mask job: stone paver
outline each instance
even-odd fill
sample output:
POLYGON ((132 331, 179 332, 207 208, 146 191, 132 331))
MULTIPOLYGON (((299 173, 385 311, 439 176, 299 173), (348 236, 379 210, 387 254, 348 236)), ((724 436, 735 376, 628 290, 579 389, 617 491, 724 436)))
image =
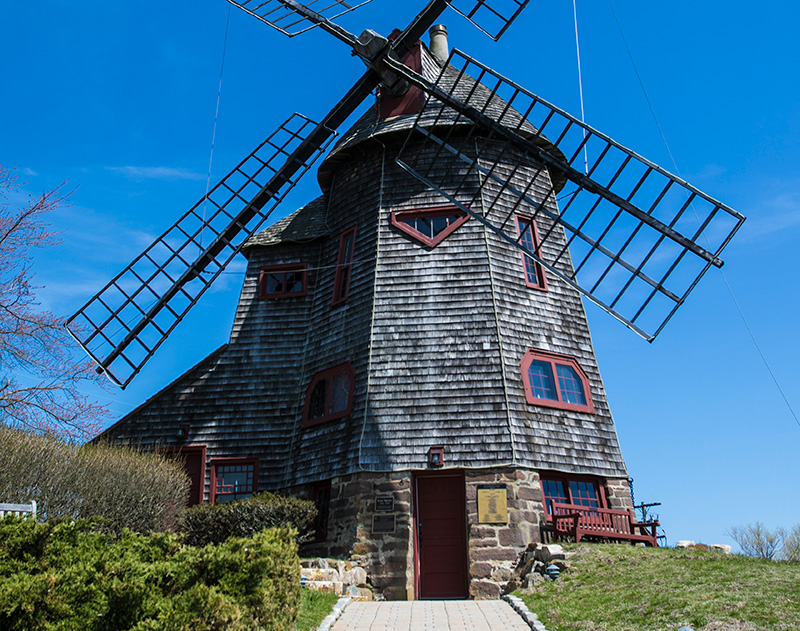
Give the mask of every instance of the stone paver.
POLYGON ((352 602, 333 626, 330 631, 531 631, 529 627, 507 602, 494 600, 474 601, 405 601, 386 602, 352 602))

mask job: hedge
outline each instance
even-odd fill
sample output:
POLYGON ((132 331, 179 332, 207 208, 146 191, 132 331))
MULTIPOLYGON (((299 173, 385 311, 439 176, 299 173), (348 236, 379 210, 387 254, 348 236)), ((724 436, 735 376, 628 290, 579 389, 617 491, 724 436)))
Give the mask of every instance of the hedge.
POLYGON ((0 426, 0 502, 27 503, 31 500, 37 501, 39 516, 45 518, 84 518, 99 516, 104 519, 102 527, 117 534, 126 527, 139 532, 160 531, 179 527, 184 513, 189 489, 189 480, 179 464, 160 455, 101 443, 76 446, 51 435, 36 435, 17 429, 0 426))
POLYGON ((312 528, 317 512, 314 502, 291 497, 286 497, 266 492, 244 500, 218 505, 203 504, 191 508, 186 512, 183 523, 183 532, 189 545, 202 546, 212 543, 220 543, 230 537, 249 537, 265 529, 289 525, 299 533, 299 541, 308 540, 313 534, 312 528))
POLYGON ((249 539, 231 538, 221 544, 198 548, 182 544, 180 536, 166 533, 143 535, 125 530, 117 539, 96 531, 94 522, 87 520, 42 523, 8 516, 0 524, 0 628, 9 631, 256 631, 281 631, 292 628, 300 603, 299 570, 295 532, 287 528, 266 530, 249 539))

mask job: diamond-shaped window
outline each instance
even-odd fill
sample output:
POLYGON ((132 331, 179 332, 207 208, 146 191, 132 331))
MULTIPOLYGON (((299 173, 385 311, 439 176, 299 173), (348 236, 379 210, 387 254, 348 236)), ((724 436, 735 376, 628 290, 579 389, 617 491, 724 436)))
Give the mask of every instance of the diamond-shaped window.
POLYGON ((391 218, 392 225, 427 246, 434 247, 450 235, 461 225, 468 220, 469 216, 462 210, 454 206, 393 212, 391 218))

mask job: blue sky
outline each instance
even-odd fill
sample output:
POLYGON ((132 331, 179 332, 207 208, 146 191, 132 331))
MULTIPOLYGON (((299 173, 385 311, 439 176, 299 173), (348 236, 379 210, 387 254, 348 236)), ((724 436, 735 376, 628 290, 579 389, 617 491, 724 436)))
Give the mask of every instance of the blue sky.
MULTIPOLYGON (((17 171, 33 194, 68 180, 73 204, 52 218, 64 241, 36 259, 41 304, 59 314, 70 315, 205 192, 228 8, 225 0, 133 0, 125 2, 47 0, 4 6, 0 54, 5 62, 0 110, 0 163, 17 171)), ((800 89, 796 35, 800 27, 800 5, 766 0, 757 10, 741 0, 648 2, 614 0, 614 7, 681 176, 749 217, 725 253, 724 275, 790 404, 800 411, 798 280, 800 228, 800 89)), ((759 355, 720 273, 712 270, 654 343, 648 344, 596 308, 587 306, 598 358, 629 471, 635 480, 636 501, 661 501, 660 515, 669 538, 729 544, 725 529, 759 519, 771 527, 797 524, 800 430, 759 355)), ((291 40, 232 8, 211 177, 212 185, 295 110, 319 120, 363 70, 340 43, 316 31, 291 40)), ((444 15, 451 43, 577 116, 580 111, 571 0, 534 0, 499 43, 493 43, 452 11, 444 15)), ((586 121, 641 154, 673 170, 607 1, 578 0, 586 121)), ((225 274, 126 391, 99 392, 118 419, 227 340, 244 266, 243 259, 225 274)), ((386 34, 409 20, 422 3, 375 0, 343 22, 354 32, 370 27, 386 34)), ((315 178, 309 176, 280 210, 284 215, 318 194, 315 178)))

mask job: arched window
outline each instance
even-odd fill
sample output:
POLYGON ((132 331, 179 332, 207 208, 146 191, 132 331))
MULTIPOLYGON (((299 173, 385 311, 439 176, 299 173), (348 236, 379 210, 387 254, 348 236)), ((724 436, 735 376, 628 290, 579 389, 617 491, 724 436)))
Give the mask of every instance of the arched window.
POLYGON ((442 207, 401 211, 396 211, 391 214, 391 224, 426 246, 434 247, 440 243, 457 229, 461 225, 467 221, 469 217, 464 211, 455 206, 442 207))
POLYGON ((307 390, 302 425, 306 427, 341 418, 349 414, 351 409, 354 386, 354 372, 349 362, 347 362, 318 373, 314 376, 307 390))
POLYGON ((531 349, 524 356, 521 362, 521 367, 527 402, 531 404, 556 408, 583 411, 594 413, 594 408, 588 378, 576 360, 570 356, 531 349))

